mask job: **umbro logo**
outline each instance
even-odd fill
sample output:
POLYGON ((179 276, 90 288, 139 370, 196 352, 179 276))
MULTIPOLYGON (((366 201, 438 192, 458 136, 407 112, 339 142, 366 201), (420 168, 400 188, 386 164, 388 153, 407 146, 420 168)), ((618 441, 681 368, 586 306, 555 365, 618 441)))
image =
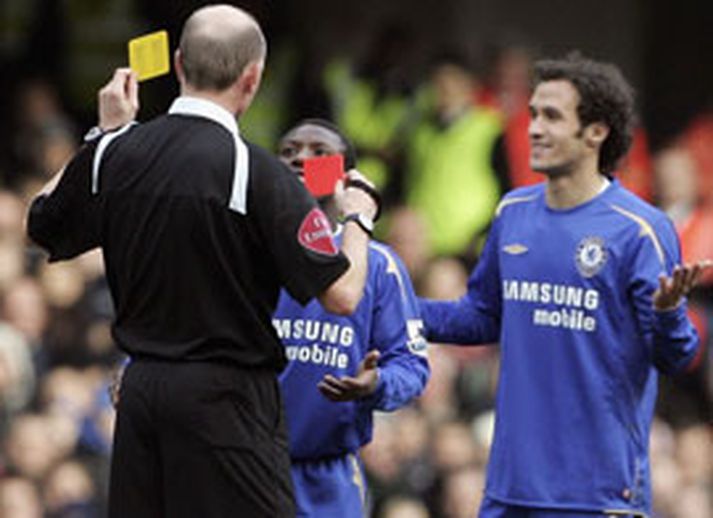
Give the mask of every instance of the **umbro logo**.
POLYGON ((503 251, 511 255, 520 255, 526 253, 529 249, 524 245, 517 243, 507 245, 503 247, 503 251))

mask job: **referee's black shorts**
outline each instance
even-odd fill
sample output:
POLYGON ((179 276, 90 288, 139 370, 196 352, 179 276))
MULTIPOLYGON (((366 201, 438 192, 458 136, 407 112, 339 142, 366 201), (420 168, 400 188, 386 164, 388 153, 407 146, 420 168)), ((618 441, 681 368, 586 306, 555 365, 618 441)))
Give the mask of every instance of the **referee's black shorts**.
POLYGON ((109 506, 109 518, 162 518, 289 517, 295 514, 284 413, 275 371, 238 368, 234 366, 195 362, 168 362, 140 359, 132 361, 124 374, 118 408, 111 472, 109 506))

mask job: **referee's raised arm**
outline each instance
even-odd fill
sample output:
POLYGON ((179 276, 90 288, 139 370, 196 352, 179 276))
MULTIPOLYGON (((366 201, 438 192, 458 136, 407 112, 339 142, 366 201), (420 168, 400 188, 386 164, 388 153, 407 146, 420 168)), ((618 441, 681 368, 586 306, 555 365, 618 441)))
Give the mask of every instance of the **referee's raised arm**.
MULTIPOLYGON (((273 155, 242 139, 237 118, 249 107, 259 87, 266 55, 266 42, 257 21, 245 11, 225 4, 200 8, 187 19, 174 58, 181 93, 166 114, 139 124, 134 120, 138 109, 138 83, 129 69, 118 69, 99 95, 99 125, 87 134, 85 145, 36 197, 28 214, 28 235, 56 261, 70 258, 101 246, 116 315, 111 331, 118 346, 132 358, 122 379, 112 457, 109 517, 172 517, 291 516, 295 515, 284 422, 276 376, 287 361, 270 319, 283 285, 301 303, 317 296, 327 309, 340 313, 352 312, 361 298, 366 275, 368 229, 354 218, 346 225, 341 249, 335 244, 329 222, 300 182, 273 155)), ((341 194, 345 212, 373 219, 376 202, 363 190, 351 186, 341 194)))

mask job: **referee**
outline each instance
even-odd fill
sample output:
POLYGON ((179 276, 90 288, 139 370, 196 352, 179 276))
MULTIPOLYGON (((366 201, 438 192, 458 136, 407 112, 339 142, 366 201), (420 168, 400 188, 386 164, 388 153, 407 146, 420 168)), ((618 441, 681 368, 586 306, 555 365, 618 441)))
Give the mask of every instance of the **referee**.
MULTIPOLYGON (((256 21, 243 11, 225 4, 200 8, 186 21, 174 62, 182 92, 167 114, 144 124, 132 122, 138 109, 138 87, 134 74, 121 68, 99 94, 99 126, 69 164, 40 192, 31 205, 28 220, 29 237, 49 252, 51 261, 68 259, 96 247, 103 248, 106 272, 116 310, 113 335, 117 343, 132 359, 123 379, 117 417, 110 482, 109 517, 278 517, 295 515, 284 419, 276 375, 285 365, 284 351, 270 323, 281 285, 302 304, 316 296, 330 310, 344 315, 354 310, 363 292, 368 236, 353 217, 346 225, 341 251, 334 243, 328 221, 293 173, 265 151, 242 140, 236 120, 249 106, 259 86, 266 52, 265 40, 256 21)), ((377 206, 364 190, 349 187, 338 195, 343 213, 373 217, 377 206)))

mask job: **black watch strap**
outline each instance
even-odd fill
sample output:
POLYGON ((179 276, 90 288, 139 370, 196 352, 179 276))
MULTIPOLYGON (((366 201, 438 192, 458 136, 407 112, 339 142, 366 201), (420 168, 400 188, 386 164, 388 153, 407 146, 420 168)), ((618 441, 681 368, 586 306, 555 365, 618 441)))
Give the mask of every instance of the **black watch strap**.
POLYGON ((93 126, 95 127, 90 128, 84 136, 82 140, 86 143, 94 142, 106 134, 108 132, 97 126, 93 126))
POLYGON ((381 209, 382 201, 380 193, 375 189, 368 184, 360 180, 356 179, 348 179, 346 183, 346 187, 352 187, 357 188, 362 190, 371 196, 375 203, 377 208, 373 221, 377 221, 381 214, 381 209))
POLYGON ((364 232, 372 237, 374 226, 373 220, 367 216, 359 213, 353 213, 347 215, 342 218, 342 222, 345 223, 352 221, 356 223, 364 232))

